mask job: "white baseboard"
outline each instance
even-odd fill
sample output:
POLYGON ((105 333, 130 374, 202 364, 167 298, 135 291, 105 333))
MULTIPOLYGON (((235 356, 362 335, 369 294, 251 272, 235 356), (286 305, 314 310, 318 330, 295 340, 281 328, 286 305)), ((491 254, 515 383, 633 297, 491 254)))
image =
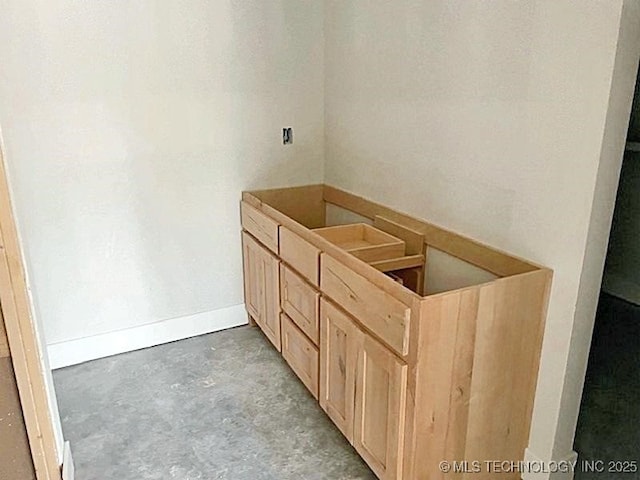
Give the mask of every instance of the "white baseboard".
POLYGON ((70 444, 67 440, 64 445, 64 451, 62 469, 62 480, 75 480, 75 468, 74 464, 71 449, 70 444))
POLYGON ((578 454, 573 451, 561 458, 545 461, 535 454, 528 448, 525 451, 524 463, 531 471, 522 473, 521 478, 524 480, 573 480, 575 471, 577 465, 578 454))
POLYGON ((118 354, 141 349, 247 324, 247 315, 243 304, 177 318, 108 333, 47 345, 50 365, 52 370, 118 354))

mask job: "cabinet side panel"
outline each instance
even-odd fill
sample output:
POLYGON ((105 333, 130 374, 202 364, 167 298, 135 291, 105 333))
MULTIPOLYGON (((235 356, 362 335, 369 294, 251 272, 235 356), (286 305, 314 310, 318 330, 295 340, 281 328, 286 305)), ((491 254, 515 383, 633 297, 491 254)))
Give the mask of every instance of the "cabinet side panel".
MULTIPOLYGON (((540 271, 500 280, 490 285, 482 287, 479 300, 469 414, 466 444, 466 459, 471 460, 481 460, 522 461, 528 441, 532 406, 536 385, 543 326, 546 310, 550 272, 546 270, 540 271)), ((492 478, 491 472, 484 472, 478 479, 492 478)), ((500 478, 519 478, 517 473, 500 478)))
MULTIPOLYGON (((542 269, 476 287, 426 298, 423 302, 416 372, 415 415, 413 441, 407 463, 410 479, 496 479, 496 472, 486 471, 485 460, 522 461, 528 440, 551 272, 542 269), (438 464, 442 461, 481 461, 481 472, 441 474, 438 464)), ((501 475, 501 479, 518 479, 517 472, 501 475)))

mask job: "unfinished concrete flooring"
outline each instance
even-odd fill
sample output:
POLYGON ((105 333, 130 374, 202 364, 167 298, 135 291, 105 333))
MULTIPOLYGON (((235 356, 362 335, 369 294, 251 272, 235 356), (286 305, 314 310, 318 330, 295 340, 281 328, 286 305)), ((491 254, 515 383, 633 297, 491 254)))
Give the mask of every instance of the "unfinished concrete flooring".
POLYGON ((640 480, 640 474, 631 464, 640 465, 640 404, 638 400, 640 394, 640 307, 603 293, 599 303, 579 419, 574 446, 579 455, 580 461, 603 462, 594 472, 579 468, 575 476, 575 480, 640 480), (620 468, 627 470, 623 473, 615 470, 620 468))
POLYGON ((54 374, 65 436, 71 442, 78 480, 323 480, 376 479, 370 471, 258 329, 242 327, 57 370, 54 374))

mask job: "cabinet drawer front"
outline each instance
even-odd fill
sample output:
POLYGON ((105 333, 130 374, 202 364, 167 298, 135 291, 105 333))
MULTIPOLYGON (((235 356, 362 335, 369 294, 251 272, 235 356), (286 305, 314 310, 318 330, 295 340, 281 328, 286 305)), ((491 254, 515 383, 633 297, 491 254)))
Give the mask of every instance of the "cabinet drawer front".
POLYGON ((282 264, 281 269, 281 303, 282 309, 307 336, 317 345, 319 338, 319 304, 320 294, 315 289, 299 276, 290 269, 282 264))
POLYGON ((255 208, 245 202, 241 202, 241 219, 242 227, 251 234, 269 249, 275 253, 278 253, 278 223, 255 208))
POLYGON ((318 381, 319 359, 318 349, 296 326, 290 318, 282 313, 281 317, 282 339, 282 354, 285 359, 292 369, 305 385, 316 399, 318 399, 318 381))
POLYGON ((283 261, 288 264, 311 283, 317 286, 319 283, 319 260, 320 250, 286 228, 281 226, 279 235, 280 245, 280 255, 283 261))
POLYGON ((325 293, 343 308, 353 315, 367 328, 376 335, 392 349, 403 356, 408 354, 409 334, 411 311, 409 307, 333 258, 326 254, 322 254, 321 263, 321 291, 325 293))

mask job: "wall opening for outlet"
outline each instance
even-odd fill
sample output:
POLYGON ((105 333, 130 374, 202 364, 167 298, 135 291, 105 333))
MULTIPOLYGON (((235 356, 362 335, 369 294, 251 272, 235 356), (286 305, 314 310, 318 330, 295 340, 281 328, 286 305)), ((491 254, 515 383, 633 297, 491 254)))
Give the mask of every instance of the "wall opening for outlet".
POLYGON ((284 128, 283 129, 283 144, 286 145, 293 144, 293 128, 291 127, 286 127, 284 128))

